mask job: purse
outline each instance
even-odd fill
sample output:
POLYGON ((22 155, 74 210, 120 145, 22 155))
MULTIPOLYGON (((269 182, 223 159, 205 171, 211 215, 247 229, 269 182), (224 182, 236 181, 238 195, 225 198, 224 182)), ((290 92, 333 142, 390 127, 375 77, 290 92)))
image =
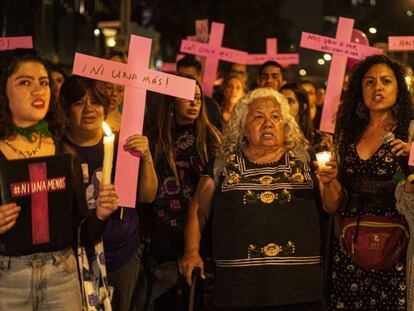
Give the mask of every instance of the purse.
POLYGON ((107 280, 107 274, 105 262, 103 241, 101 237, 95 245, 94 244, 95 259, 90 267, 85 247, 80 244, 80 228, 78 231, 78 247, 77 251, 79 272, 81 281, 81 286, 83 305, 83 311, 98 311, 96 310, 112 311, 111 300, 112 300, 113 288, 108 285, 107 280), (96 270, 91 268, 98 266, 96 270))
POLYGON ((409 240, 409 231, 407 222, 403 219, 384 216, 363 215, 343 220, 338 217, 340 228, 340 242, 352 259, 354 263, 363 268, 367 269, 384 270, 390 268, 402 259, 406 253, 407 247, 409 240))

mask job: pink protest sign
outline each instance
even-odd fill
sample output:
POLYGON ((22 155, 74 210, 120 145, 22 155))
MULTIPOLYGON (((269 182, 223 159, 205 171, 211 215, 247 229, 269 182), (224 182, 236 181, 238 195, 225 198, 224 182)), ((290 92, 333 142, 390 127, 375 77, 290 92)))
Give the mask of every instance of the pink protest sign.
POLYGON ((219 61, 222 60, 235 63, 246 64, 248 54, 243 51, 228 48, 224 48, 221 46, 224 33, 224 24, 212 22, 212 25, 208 43, 200 43, 188 40, 182 40, 180 51, 184 53, 205 57, 205 63, 203 75, 203 82, 202 84, 204 93, 208 96, 212 96, 214 84, 216 77, 219 61))
POLYGON ((307 48, 335 55, 346 56, 360 60, 374 54, 381 54, 384 52, 380 49, 361 44, 355 43, 349 41, 339 40, 332 38, 313 34, 305 32, 302 32, 301 39, 301 47, 307 48))
POLYGON ((32 37, 30 36, 18 36, 16 37, 0 37, 0 51, 3 50, 11 50, 19 48, 23 48, 32 49, 33 47, 32 37))
POLYGON ((414 36, 391 36, 389 37, 388 38, 388 49, 391 51, 409 51, 414 50, 414 36))
POLYGON ((335 116, 339 106, 346 66, 348 57, 362 59, 370 55, 377 54, 382 54, 382 50, 350 42, 353 29, 354 19, 340 17, 338 23, 336 37, 332 38, 303 32, 301 38, 300 46, 303 47, 333 54, 329 72, 328 81, 321 119, 320 130, 324 132, 333 133, 335 125, 335 116))
POLYGON ((73 73, 81 76, 113 83, 125 85, 124 97, 115 176, 115 187, 119 196, 118 202, 120 206, 134 208, 136 201, 136 189, 138 180, 139 162, 139 157, 134 156, 123 150, 123 146, 127 138, 133 134, 142 134, 146 95, 146 90, 149 90, 160 93, 192 100, 194 99, 195 86, 195 81, 190 79, 185 78, 148 69, 151 50, 151 39, 132 35, 131 36, 129 48, 128 64, 116 62, 76 53, 74 62, 73 73))
POLYGON ((275 61, 279 63, 283 66, 287 66, 293 64, 299 64, 299 53, 283 53, 277 54, 277 38, 266 38, 266 54, 249 54, 247 62, 248 65, 260 65, 267 61, 275 61))

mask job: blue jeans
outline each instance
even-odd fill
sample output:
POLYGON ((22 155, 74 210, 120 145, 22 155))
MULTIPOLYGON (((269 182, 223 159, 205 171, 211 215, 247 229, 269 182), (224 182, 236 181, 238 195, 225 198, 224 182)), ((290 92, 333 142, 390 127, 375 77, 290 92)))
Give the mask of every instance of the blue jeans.
POLYGON ((77 263, 72 249, 70 248, 61 251, 48 253, 37 253, 32 255, 12 257, 0 255, 0 311, 4 311, 17 310, 21 311, 44 310, 77 311, 82 310, 82 304, 80 286, 77 269, 77 263))

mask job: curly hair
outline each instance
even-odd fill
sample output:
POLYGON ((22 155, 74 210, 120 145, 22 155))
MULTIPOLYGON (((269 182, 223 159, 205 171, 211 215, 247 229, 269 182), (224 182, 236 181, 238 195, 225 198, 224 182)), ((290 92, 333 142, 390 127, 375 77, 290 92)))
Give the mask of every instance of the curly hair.
POLYGON ((249 143, 245 138, 245 128, 249 107, 260 99, 268 99, 279 105, 284 122, 285 142, 286 151, 292 151, 297 155, 299 159, 306 162, 310 160, 307 150, 309 143, 304 136, 295 119, 290 113, 290 108, 287 100, 281 93, 269 88, 259 88, 250 92, 245 96, 236 104, 229 121, 224 130, 222 144, 218 152, 217 158, 214 169, 214 176, 217 177, 224 167, 227 156, 233 153, 241 154, 249 143))
POLYGON ((363 96, 362 82, 365 75, 371 67, 377 64, 383 64, 389 67, 393 72, 396 78, 398 91, 396 101, 392 108, 392 112, 397 124, 395 131, 395 136, 406 141, 408 134, 408 129, 412 114, 411 99, 405 79, 406 69, 402 64, 384 55, 375 55, 367 58, 356 66, 350 79, 348 90, 345 92, 343 101, 339 106, 336 118, 336 122, 334 138, 341 155, 348 145, 359 141, 368 125, 370 120, 369 110, 364 103, 363 96))
POLYGON ((6 94, 6 87, 9 77, 16 72, 21 63, 32 62, 40 63, 46 69, 49 82, 50 96, 49 108, 44 119, 48 122, 50 132, 51 132, 54 138, 58 139, 62 137, 64 129, 64 117, 54 95, 53 88, 53 79, 51 79, 51 70, 48 62, 39 56, 39 55, 35 50, 29 49, 17 49, 0 52, 0 86, 1 90, 0 95, 0 140, 8 137, 13 134, 12 123, 12 117, 9 105, 9 101, 6 94))

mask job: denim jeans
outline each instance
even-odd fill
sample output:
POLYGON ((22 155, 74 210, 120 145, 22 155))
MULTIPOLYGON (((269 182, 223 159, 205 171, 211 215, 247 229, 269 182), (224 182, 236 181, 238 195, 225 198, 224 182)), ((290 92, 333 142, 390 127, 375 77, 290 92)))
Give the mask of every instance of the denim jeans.
POLYGON ((43 310, 78 311, 82 310, 82 304, 80 286, 77 269, 77 263, 72 249, 70 248, 61 251, 48 253, 37 253, 32 255, 11 257, 0 255, 0 311, 4 311, 17 310, 22 311, 43 310))

